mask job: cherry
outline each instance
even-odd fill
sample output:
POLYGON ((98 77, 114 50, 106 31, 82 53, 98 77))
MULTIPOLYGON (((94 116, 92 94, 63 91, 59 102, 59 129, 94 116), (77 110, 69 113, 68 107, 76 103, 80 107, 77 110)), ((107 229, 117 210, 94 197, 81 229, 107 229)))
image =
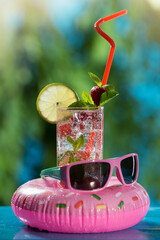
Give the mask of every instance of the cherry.
POLYGON ((103 93, 108 91, 108 90, 102 87, 96 86, 94 86, 91 90, 90 94, 92 98, 92 99, 97 106, 99 106, 100 98, 103 93))

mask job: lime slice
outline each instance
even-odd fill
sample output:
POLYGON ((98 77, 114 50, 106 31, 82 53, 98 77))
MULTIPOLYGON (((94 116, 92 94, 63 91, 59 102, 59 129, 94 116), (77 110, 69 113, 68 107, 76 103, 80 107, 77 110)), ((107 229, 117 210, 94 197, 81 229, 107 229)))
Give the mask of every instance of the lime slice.
POLYGON ((60 121, 69 114, 67 111, 62 111, 61 115, 60 113, 59 115, 57 112, 58 107, 67 107, 74 102, 78 101, 78 97, 75 91, 67 86, 63 84, 57 83, 52 83, 43 88, 39 94, 37 99, 36 106, 37 104, 37 109, 42 118, 51 123, 56 123, 59 121, 60 121))

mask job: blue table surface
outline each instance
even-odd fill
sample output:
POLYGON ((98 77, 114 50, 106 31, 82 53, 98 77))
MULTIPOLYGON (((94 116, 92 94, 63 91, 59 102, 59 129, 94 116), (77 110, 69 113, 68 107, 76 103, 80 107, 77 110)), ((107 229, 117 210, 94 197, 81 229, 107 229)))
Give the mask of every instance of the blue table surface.
POLYGON ((27 226, 17 219, 14 214, 11 207, 0 207, 0 239, 7 239, 11 240, 12 239, 78 239, 112 239, 121 240, 119 239, 128 240, 137 240, 141 239, 146 240, 155 239, 160 240, 160 207, 150 207, 150 208, 145 218, 139 223, 133 227, 128 229, 114 232, 105 233, 89 234, 74 234, 56 233, 52 233, 44 231, 40 231, 36 229, 33 229, 27 226))

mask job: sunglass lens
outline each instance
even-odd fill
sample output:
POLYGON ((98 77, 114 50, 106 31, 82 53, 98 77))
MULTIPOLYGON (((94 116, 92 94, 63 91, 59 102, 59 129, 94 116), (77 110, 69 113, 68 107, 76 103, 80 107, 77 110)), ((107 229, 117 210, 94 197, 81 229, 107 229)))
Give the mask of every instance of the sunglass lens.
POLYGON ((110 171, 110 165, 107 163, 102 163, 104 162, 99 163, 95 162, 97 163, 91 163, 81 164, 75 165, 70 168, 70 179, 72 188, 82 190, 92 190, 96 189, 101 188, 104 186, 108 179, 110 171))
POLYGON ((133 157, 129 157, 121 161, 121 169, 124 180, 126 184, 130 184, 135 180, 137 171, 137 165, 136 158, 134 155, 133 157))

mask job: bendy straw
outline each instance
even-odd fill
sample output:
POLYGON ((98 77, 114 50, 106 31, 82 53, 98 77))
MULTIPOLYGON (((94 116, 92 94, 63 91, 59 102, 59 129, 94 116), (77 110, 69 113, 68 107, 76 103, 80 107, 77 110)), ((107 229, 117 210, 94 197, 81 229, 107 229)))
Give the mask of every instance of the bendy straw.
POLYGON ((110 43, 111 47, 105 69, 102 81, 102 85, 106 85, 108 78, 112 62, 115 49, 115 42, 105 33, 101 30, 100 25, 103 23, 118 17, 122 15, 127 14, 127 10, 123 10, 118 12, 117 12, 113 14, 100 19, 94 24, 94 27, 98 33, 110 43))

